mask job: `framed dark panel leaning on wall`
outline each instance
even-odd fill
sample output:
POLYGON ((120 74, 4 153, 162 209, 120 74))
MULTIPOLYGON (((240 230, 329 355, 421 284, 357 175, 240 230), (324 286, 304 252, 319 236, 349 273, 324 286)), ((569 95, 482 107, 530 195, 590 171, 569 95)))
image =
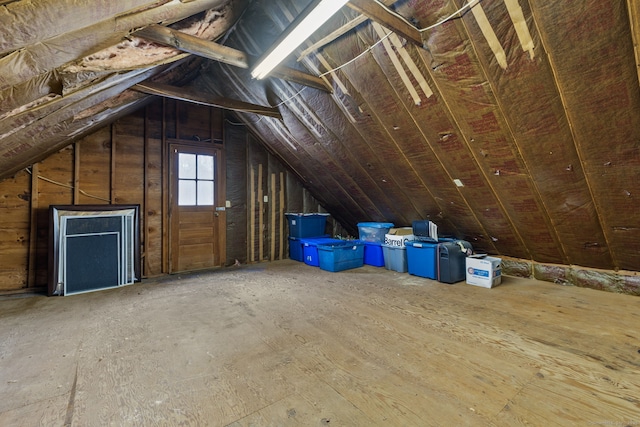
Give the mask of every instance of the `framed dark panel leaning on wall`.
POLYGON ((132 284, 141 278, 139 214, 139 205, 60 205, 49 207, 49 272, 48 295, 70 295, 94 291, 132 284))

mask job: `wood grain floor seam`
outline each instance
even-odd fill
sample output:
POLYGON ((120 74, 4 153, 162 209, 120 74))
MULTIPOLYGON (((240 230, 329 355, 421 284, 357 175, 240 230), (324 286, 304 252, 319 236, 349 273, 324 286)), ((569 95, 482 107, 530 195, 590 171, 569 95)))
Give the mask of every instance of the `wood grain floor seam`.
POLYGON ((72 426, 75 404, 76 392, 77 388, 78 376, 78 364, 76 364, 75 374, 73 382, 71 389, 65 417, 64 427, 70 427, 72 426))
POLYGON ((230 427, 236 424, 241 423, 243 419, 244 420, 253 416, 261 412, 270 407, 274 406, 283 401, 284 401, 292 396, 293 395, 288 395, 286 396, 281 398, 268 404, 261 407, 260 408, 237 419, 224 426, 225 427, 230 427))
POLYGON ((494 419, 498 419, 500 416, 500 414, 509 409, 518 396, 521 395, 524 391, 526 389, 541 375, 539 371, 531 376, 528 382, 521 386, 512 397, 508 399, 507 403, 495 414, 494 419))

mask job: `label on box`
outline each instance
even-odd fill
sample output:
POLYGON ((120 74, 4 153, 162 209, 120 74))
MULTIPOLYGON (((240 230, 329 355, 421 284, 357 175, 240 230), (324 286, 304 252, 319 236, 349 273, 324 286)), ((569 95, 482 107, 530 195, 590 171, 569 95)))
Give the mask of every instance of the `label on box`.
POLYGON ((385 234, 384 244, 389 246, 400 247, 405 247, 406 242, 409 241, 414 240, 414 234, 407 235, 403 235, 385 234))
POLYGON ((468 270, 468 273, 472 275, 481 277, 486 278, 490 277, 489 276, 489 271, 487 270, 483 270, 475 269, 470 267, 468 270))

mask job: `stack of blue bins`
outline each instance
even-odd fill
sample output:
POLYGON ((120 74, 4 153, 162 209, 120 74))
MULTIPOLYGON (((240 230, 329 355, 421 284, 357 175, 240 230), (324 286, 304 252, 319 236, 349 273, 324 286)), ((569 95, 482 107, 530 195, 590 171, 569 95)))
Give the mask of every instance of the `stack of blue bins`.
POLYGON ((359 240, 364 246, 364 264, 379 267, 385 266, 384 254, 382 246, 385 240, 385 236, 394 225, 393 223, 383 222, 362 222, 358 224, 359 236, 359 240))
MULTIPOLYGON (((326 220, 329 215, 328 213, 286 213, 285 215, 288 221, 289 231, 289 258, 301 262, 305 262, 304 245, 306 240, 310 241, 312 245, 315 239, 325 239, 329 236, 325 235, 326 220)), ((315 264, 317 267, 317 254, 315 264)))

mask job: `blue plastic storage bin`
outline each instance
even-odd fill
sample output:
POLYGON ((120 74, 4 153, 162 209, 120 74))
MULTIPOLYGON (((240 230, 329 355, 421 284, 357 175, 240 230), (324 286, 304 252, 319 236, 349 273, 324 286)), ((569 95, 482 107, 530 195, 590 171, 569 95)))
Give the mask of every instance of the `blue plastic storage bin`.
POLYGON ((300 239, 295 237, 289 237, 289 258, 296 261, 303 262, 304 259, 303 254, 303 248, 302 243, 300 239))
POLYGON ((438 246, 438 242, 408 241, 405 246, 407 251, 407 265, 408 273, 414 275, 435 280, 437 279, 436 262, 436 255, 438 246))
POLYGON ((336 272, 355 268, 362 267, 364 262, 364 243, 356 241, 341 241, 341 242, 328 245, 318 245, 319 265, 320 268, 327 271, 336 272))
POLYGON ((328 245, 342 242, 342 240, 334 239, 326 237, 320 237, 316 238, 304 238, 299 240, 302 242, 303 254, 303 260, 305 264, 312 266, 319 267, 319 262, 318 249, 317 247, 319 244, 328 245))
POLYGON ((394 225, 393 223, 373 222, 364 222, 358 223, 359 235, 359 240, 366 242, 371 242, 384 243, 385 236, 394 225))
POLYGON ((289 236, 301 238, 308 237, 316 237, 325 235, 326 220, 329 215, 328 213, 285 213, 288 220, 289 230, 289 236))
POLYGON ((372 242, 361 242, 365 244, 364 249, 364 264, 373 266, 377 267, 381 267, 385 265, 384 256, 382 247, 382 243, 372 242))

